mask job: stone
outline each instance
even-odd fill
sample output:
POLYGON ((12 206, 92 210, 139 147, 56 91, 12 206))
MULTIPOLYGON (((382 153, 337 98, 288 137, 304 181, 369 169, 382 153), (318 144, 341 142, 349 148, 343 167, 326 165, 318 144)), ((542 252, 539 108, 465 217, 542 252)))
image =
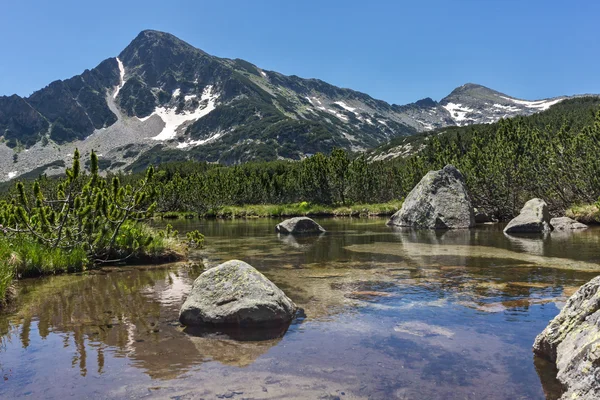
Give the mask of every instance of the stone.
POLYGON ((284 234, 317 234, 324 233, 325 229, 320 226, 320 225, 310 218, 306 217, 297 217, 295 218, 288 219, 280 223, 276 227, 276 232, 284 234))
POLYGON ((494 217, 482 210, 475 208, 474 209, 474 215, 475 221, 477 224, 486 223, 491 223, 498 222, 498 220, 494 218, 494 217))
POLYGON ((600 398, 600 275, 579 288, 575 294, 570 297, 561 311, 535 340, 533 350, 536 355, 556 364, 557 372, 557 378, 566 390, 560 399, 571 399, 590 400, 600 398))
POLYGON ((583 230, 588 228, 588 226, 573 219, 568 217, 560 217, 556 218, 552 218, 550 221, 550 224, 555 231, 583 230))
POLYGON ((179 320, 183 325, 196 327, 226 325, 233 326, 258 326, 287 324, 292 320, 297 308, 293 301, 288 298, 278 287, 257 270, 245 262, 237 260, 230 260, 201 274, 194 282, 190 293, 180 310, 179 320))
POLYGON ((519 215, 510 221, 503 231, 506 233, 542 233, 549 232, 553 229, 550 223, 550 217, 547 204, 543 199, 535 198, 526 202, 521 210, 519 215))
POLYGON ((464 178, 460 171, 451 165, 447 165, 441 170, 428 172, 406 198, 400 210, 393 215, 387 225, 429 229, 458 229, 471 228, 475 226, 474 212, 470 198, 467 192, 464 178))

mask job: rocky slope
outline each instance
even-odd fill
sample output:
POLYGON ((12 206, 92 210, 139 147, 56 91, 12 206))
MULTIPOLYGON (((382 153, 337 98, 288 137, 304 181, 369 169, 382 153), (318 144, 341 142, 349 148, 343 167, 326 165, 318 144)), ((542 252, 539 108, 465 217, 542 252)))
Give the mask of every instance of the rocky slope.
POLYGON ((319 151, 327 152, 336 147, 359 151, 374 147, 391 139, 441 127, 491 122, 503 117, 533 113, 547 108, 563 98, 531 102, 515 99, 478 85, 468 84, 458 88, 439 102, 427 98, 405 106, 392 105, 356 91, 339 88, 317 79, 305 79, 264 70, 246 61, 214 57, 166 33, 144 30, 116 57, 105 60, 96 67, 68 80, 57 81, 25 98, 16 95, 0 97, 0 182, 26 173, 59 172, 77 147, 85 154, 93 149, 99 152, 102 170, 117 170, 172 160, 194 159, 232 164, 251 160, 298 159, 319 151))

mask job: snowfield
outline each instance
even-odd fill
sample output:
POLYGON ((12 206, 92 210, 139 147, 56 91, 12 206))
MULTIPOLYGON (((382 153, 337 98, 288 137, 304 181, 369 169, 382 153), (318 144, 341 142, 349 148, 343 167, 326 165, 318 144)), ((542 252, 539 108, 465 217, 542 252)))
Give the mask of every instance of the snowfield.
MULTIPOLYGON (((161 132, 156 136, 152 138, 153 140, 164 141, 174 139, 177 135, 177 129, 185 123, 197 120, 208 114, 216 108, 216 102, 219 96, 215 93, 213 93, 213 86, 211 85, 205 87, 201 97, 201 103, 196 111, 177 114, 175 108, 157 107, 152 115, 144 118, 139 118, 142 122, 155 115, 159 116, 165 124, 165 125, 161 132)), ((180 91, 177 88, 174 93, 180 91)))
POLYGON ((502 96, 503 98, 512 102, 516 104, 522 105, 529 108, 539 109, 541 111, 547 110, 551 106, 560 102, 565 99, 562 98, 553 100, 530 101, 524 100, 520 100, 502 96))
POLYGON ((472 112, 474 110, 460 104, 457 104, 450 102, 443 106, 450 114, 452 118, 458 126, 462 126, 468 122, 468 118, 465 118, 467 114, 472 112))

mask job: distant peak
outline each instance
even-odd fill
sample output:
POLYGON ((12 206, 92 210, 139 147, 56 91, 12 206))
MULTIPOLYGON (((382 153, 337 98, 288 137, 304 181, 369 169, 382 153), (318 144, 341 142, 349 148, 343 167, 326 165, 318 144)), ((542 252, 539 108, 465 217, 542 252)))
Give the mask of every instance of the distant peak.
POLYGON ((122 59, 126 57, 127 54, 132 54, 142 49, 170 49, 174 51, 192 51, 205 53, 186 42, 169 33, 153 30, 142 30, 136 37, 123 51, 119 57, 122 59))
POLYGON ((450 94, 440 101, 441 104, 445 104, 449 102, 455 102, 459 100, 463 101, 465 98, 478 99, 489 99, 496 98, 499 96, 506 96, 504 94, 494 90, 482 85, 473 83, 467 83, 463 85, 454 89, 450 94))
POLYGON ((488 91, 493 92, 493 90, 489 88, 479 84, 471 83, 467 83, 454 89, 451 93, 451 94, 458 93, 462 93, 474 91, 488 91))
POLYGON ((437 104, 434 100, 429 97, 422 99, 415 102, 416 105, 422 107, 435 107, 437 104))

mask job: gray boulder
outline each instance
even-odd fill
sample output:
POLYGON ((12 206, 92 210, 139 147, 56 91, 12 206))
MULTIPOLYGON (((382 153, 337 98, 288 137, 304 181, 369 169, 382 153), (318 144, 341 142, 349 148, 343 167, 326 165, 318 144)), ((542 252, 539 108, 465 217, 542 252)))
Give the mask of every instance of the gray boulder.
POLYGON ((568 300, 565 306, 557 317, 553 319, 541 334, 537 336, 533 348, 535 354, 556 364, 558 372, 557 378, 567 390, 560 399, 568 399, 591 400, 600 398, 600 275, 584 285, 572 296, 568 300))
POLYGON ((463 175, 453 165, 447 165, 441 170, 428 172, 406 198, 400 210, 393 215, 387 225, 429 229, 453 229, 470 228, 475 226, 474 213, 470 198, 467 192, 463 175))
POLYGON ((245 262, 237 260, 230 260, 201 274, 194 282, 190 294, 181 308, 179 319, 181 323, 187 326, 207 326, 216 325, 253 326, 287 324, 292 319, 296 310, 296 306, 280 289, 257 270, 245 262))
POLYGON ((568 217, 559 217, 550 219, 550 224, 555 231, 583 230, 588 228, 588 226, 575 220, 568 217))
POLYGON ((310 218, 306 217, 297 217, 295 218, 288 219, 280 223, 276 227, 276 232, 286 234, 317 234, 325 232, 325 229, 320 226, 320 225, 310 218))
POLYGON ((505 228, 504 233, 540 233, 549 232, 553 229, 550 224, 550 217, 547 205, 545 201, 538 198, 534 198, 525 203, 518 216, 511 220, 505 228))

